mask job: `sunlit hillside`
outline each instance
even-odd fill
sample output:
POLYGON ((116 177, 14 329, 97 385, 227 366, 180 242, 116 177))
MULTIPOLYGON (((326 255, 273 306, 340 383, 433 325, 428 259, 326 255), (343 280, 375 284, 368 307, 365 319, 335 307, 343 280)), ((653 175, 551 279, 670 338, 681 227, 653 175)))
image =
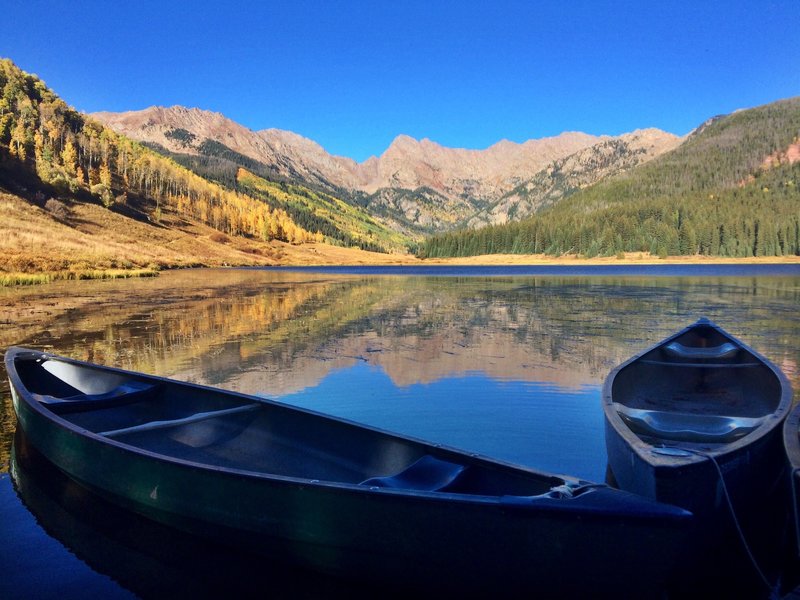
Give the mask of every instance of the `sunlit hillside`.
POLYGON ((298 190, 284 193, 281 202, 267 202, 263 196, 279 197, 277 190, 267 192, 268 182, 249 180, 255 197, 208 180, 165 157, 73 110, 37 77, 21 71, 9 59, 0 60, 0 190, 2 198, 0 273, 12 282, 18 273, 94 276, 100 271, 144 269, 148 272, 164 267, 235 264, 275 264, 285 257, 284 247, 312 244, 319 262, 325 262, 324 240, 344 246, 360 246, 383 251, 386 244, 400 250, 403 241, 369 222, 356 229, 357 215, 339 219, 343 226, 353 225, 354 230, 349 239, 334 227, 322 232, 323 218, 297 220, 305 214, 297 209, 298 190))
POLYGON ((238 189, 255 198, 262 200, 271 206, 284 211, 305 229, 321 233, 325 241, 335 245, 352 246, 374 251, 381 251, 385 249, 402 250, 410 243, 406 236, 387 228, 363 211, 329 194, 295 184, 271 182, 243 168, 237 170, 236 182, 238 189))

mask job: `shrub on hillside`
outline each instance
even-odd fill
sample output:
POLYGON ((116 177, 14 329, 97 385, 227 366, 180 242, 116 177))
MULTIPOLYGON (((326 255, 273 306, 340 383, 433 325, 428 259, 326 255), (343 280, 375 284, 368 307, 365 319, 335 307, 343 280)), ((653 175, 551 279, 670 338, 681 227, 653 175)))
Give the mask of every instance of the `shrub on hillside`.
POLYGON ((64 203, 54 198, 49 198, 46 202, 44 207, 46 211, 59 221, 64 221, 68 219, 70 215, 70 210, 64 203))

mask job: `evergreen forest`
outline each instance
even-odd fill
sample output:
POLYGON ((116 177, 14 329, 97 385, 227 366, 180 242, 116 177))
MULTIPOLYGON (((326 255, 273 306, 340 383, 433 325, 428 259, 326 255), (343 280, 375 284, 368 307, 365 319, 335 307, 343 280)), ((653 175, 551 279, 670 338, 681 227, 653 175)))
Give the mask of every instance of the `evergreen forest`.
POLYGON ((647 252, 658 256, 697 255, 737 257, 800 255, 800 160, 800 98, 794 98, 712 119, 694 131, 680 147, 623 175, 593 185, 523 221, 430 236, 420 247, 421 257, 466 256, 497 253, 597 256, 613 256, 628 252, 647 252))

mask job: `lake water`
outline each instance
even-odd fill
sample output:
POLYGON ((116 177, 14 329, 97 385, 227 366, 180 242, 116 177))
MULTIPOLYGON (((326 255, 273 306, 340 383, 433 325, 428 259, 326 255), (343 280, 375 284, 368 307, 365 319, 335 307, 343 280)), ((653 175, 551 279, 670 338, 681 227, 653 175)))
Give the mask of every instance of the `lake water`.
MULTIPOLYGON (((776 362, 800 390, 800 266, 747 266, 496 267, 215 270, 170 272, 151 280, 58 283, 38 288, 0 290, 0 348, 21 344, 81 359, 264 396, 544 470, 603 481, 606 467, 600 387, 610 368, 704 315, 776 362)), ((236 591, 251 559, 186 538, 120 512, 89 495, 44 464, 18 435, 7 389, 0 386, 0 597, 60 597, 193 595, 215 589, 236 591)), ((265 585, 288 597, 319 597, 341 592, 358 595, 359 587, 257 565, 265 585)))

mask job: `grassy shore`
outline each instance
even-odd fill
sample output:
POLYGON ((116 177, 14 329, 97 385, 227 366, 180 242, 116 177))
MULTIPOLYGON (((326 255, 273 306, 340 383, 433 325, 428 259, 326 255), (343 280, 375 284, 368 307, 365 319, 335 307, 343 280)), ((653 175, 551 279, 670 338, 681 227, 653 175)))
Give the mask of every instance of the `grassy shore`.
POLYGON ((158 275, 159 271, 154 269, 88 269, 86 270, 72 270, 41 273, 0 273, 0 287, 35 285, 64 280, 119 279, 141 277, 153 277, 158 275))
POLYGON ((112 212, 98 205, 79 203, 68 204, 68 215, 57 218, 38 206, 12 194, 0 193, 0 286, 34 284, 67 279, 89 279, 152 276, 165 269, 207 266, 211 267, 231 265, 272 265, 280 262, 280 251, 267 244, 226 236, 214 230, 169 214, 159 223, 149 222, 143 214, 139 219, 112 212))

